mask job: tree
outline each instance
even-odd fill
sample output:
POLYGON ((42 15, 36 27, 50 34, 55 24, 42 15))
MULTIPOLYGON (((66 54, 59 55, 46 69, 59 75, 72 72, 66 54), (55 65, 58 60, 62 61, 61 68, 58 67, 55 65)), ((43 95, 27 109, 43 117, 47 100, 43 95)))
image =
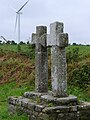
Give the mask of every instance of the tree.
POLYGON ((29 41, 27 41, 27 44, 29 44, 29 41))
POLYGON ((74 45, 78 45, 75 43, 71 44, 74 45))
POLYGON ((0 44, 2 44, 2 41, 0 39, 0 44))
POLYGON ((20 43, 20 45, 25 44, 23 41, 20 41, 19 45, 20 43))
POLYGON ((13 39, 11 42, 12 45, 16 45, 15 41, 13 39))
POLYGON ((8 40, 6 44, 10 44, 12 42, 8 40))

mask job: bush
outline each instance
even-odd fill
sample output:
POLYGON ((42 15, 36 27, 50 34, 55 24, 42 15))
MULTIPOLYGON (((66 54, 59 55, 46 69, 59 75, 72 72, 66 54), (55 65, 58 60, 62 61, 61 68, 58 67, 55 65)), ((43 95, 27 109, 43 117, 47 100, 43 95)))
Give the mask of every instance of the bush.
POLYGON ((79 56, 79 48, 78 47, 73 49, 72 48, 72 52, 71 50, 67 52, 67 62, 70 63, 78 62, 79 56))
POLYGON ((24 53, 25 55, 31 59, 34 59, 35 57, 35 46, 33 45, 28 44, 27 49, 24 53))
POLYGON ((70 72, 68 77, 70 77, 68 79, 70 80, 68 80, 69 84, 77 86, 81 88, 86 88, 89 83, 90 79, 90 65, 86 64, 84 64, 80 66, 79 64, 79 67, 77 67, 70 72))

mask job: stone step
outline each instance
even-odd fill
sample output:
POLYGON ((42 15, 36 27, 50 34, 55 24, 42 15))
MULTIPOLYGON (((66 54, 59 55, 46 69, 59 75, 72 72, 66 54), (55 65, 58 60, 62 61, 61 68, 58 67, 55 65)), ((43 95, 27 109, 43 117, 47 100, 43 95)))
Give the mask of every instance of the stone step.
POLYGON ((26 112, 27 113, 31 111, 40 112, 48 113, 59 112, 68 112, 75 111, 73 112, 77 111, 77 106, 56 106, 52 105, 54 106, 49 106, 49 104, 47 105, 43 104, 42 106, 40 103, 36 103, 36 101, 32 101, 31 103, 30 99, 26 98, 19 96, 21 97, 9 97, 8 99, 9 103, 9 107, 11 104, 11 108, 12 106, 16 107, 17 110, 26 112))
POLYGON ((49 93, 44 93, 32 92, 25 92, 23 96, 26 98, 32 99, 33 100, 37 100, 37 98, 39 98, 44 95, 48 94, 49 93))
POLYGON ((73 106, 78 104, 78 102, 77 97, 73 96, 64 97, 60 98, 54 97, 50 95, 44 95, 40 97, 42 98, 41 99, 42 103, 49 103, 47 104, 51 103, 55 106, 64 106, 62 105, 73 106))
MULTIPOLYGON (((84 102, 82 102, 78 105, 61 105, 61 106, 59 105, 55 106, 49 103, 45 104, 43 104, 39 102, 39 103, 33 100, 32 102, 31 99, 23 97, 19 96, 21 97, 9 97, 8 100, 9 105, 9 109, 8 109, 10 114, 14 114, 18 112, 22 114, 23 113, 28 115, 29 116, 29 120, 31 120, 31 118, 35 118, 35 119, 36 120, 37 120, 36 118, 38 117, 39 117, 43 120, 53 120, 51 119, 56 120, 56 119, 58 120, 62 120, 62 115, 64 118, 63 120, 74 120, 75 117, 75 120, 79 120, 77 118, 80 116, 81 119, 84 115, 84 117, 88 118, 86 119, 84 120, 89 120, 90 116, 89 117, 90 109, 90 103, 84 102), (46 119, 47 117, 45 116, 48 116, 48 119, 46 119), (60 119, 57 119, 57 115, 58 117, 60 119)), ((70 97, 69 95, 68 100, 65 98, 56 98, 59 99, 59 103, 61 100, 61 102, 70 101, 70 102, 75 101, 76 98, 71 96, 70 97)), ((51 100, 51 96, 47 95, 45 95, 41 96, 41 97, 43 101, 46 100, 50 101, 49 102, 53 100, 53 96, 51 100), (46 98, 48 97, 48 99, 46 98)))
POLYGON ((43 105, 37 104, 36 101, 31 101, 30 99, 23 97, 19 96, 21 97, 9 97, 8 100, 9 105, 13 105, 14 106, 18 109, 24 111, 24 110, 31 111, 41 112, 43 108, 44 110, 45 106, 43 105))
POLYGON ((75 96, 61 97, 62 98, 54 97, 52 94, 52 92, 44 93, 29 92, 25 92, 24 95, 24 97, 28 98, 34 101, 37 101, 43 104, 46 104, 46 107, 48 105, 52 105, 56 106, 61 105, 59 106, 66 105, 77 105, 78 103, 77 97, 75 96))

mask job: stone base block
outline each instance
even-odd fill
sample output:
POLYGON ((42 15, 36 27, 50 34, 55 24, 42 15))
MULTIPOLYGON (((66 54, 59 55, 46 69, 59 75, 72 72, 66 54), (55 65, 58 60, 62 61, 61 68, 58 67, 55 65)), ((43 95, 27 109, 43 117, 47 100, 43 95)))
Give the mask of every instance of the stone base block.
POLYGON ((27 98, 35 100, 39 99, 40 103, 45 104, 50 104, 51 103, 55 106, 69 105, 77 105, 78 101, 76 96, 71 96, 59 98, 58 97, 54 97, 52 92, 51 91, 47 93, 42 93, 30 92, 26 92, 24 93, 24 97, 27 98))
POLYGON ((56 114, 52 113, 54 114, 50 114, 40 113, 40 115, 39 113, 37 117, 35 114, 31 116, 29 116, 29 120, 79 120, 79 119, 77 115, 77 113, 68 113, 64 114, 66 113, 62 114, 64 113, 56 114))
POLYGON ((53 97, 50 93, 48 93, 44 94, 46 93, 41 94, 43 93, 26 92, 23 97, 9 97, 8 101, 9 105, 9 111, 11 114, 15 114, 17 112, 24 113, 28 115, 29 116, 29 120, 89 120, 90 116, 90 103, 81 102, 79 105, 77 102, 77 97, 73 96, 66 97, 60 98, 53 97))

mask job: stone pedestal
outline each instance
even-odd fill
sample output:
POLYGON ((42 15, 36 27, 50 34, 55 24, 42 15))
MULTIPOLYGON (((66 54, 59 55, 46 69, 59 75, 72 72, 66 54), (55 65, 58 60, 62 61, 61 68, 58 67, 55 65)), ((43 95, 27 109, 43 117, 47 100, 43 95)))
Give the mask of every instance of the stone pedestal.
POLYGON ((9 105, 9 113, 12 114, 16 114, 14 113, 18 112, 23 114, 24 113, 29 116, 29 120, 89 120, 90 118, 90 103, 82 102, 78 104, 78 102, 77 97, 73 96, 71 96, 60 98, 54 97, 52 96, 52 92, 44 93, 30 92, 26 92, 25 91, 24 96, 16 98, 14 97, 9 97, 8 101, 9 105))
POLYGON ((11 113, 15 113, 15 110, 23 113, 23 112, 27 114, 28 116, 29 114, 29 120, 34 120, 32 119, 39 120, 73 120, 71 119, 76 120, 78 120, 77 108, 76 104, 77 106, 77 97, 73 96, 66 97, 64 98, 60 98, 54 97, 52 96, 52 92, 46 93, 29 92, 25 92, 23 97, 17 97, 19 98, 11 97, 9 99, 9 112, 11 108, 12 109, 14 110, 13 112, 11 109, 11 113))

